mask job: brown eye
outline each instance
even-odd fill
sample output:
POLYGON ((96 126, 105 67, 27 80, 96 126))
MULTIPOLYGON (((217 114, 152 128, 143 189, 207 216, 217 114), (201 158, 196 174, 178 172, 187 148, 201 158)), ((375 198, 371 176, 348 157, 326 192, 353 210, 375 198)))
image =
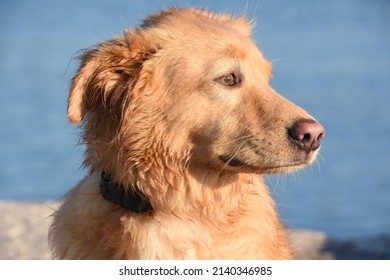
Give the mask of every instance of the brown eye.
POLYGON ((241 78, 237 74, 233 72, 233 73, 228 74, 224 76, 219 79, 221 84, 225 85, 223 86, 231 87, 239 85, 241 82, 241 78))

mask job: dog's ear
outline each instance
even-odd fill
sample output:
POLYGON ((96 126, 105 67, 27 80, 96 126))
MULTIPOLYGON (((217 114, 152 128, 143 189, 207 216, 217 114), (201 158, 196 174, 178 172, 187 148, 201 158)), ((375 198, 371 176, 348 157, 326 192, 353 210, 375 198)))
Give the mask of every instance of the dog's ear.
POLYGON ((158 44, 140 32, 133 30, 127 30, 123 36, 115 37, 113 40, 102 43, 94 48, 84 52, 81 56, 81 64, 77 72, 72 81, 68 99, 68 103, 67 116, 72 123, 80 122, 88 111, 93 110, 103 110, 114 114, 122 112, 125 100, 128 100, 128 96, 136 83, 144 62, 157 52, 158 44))

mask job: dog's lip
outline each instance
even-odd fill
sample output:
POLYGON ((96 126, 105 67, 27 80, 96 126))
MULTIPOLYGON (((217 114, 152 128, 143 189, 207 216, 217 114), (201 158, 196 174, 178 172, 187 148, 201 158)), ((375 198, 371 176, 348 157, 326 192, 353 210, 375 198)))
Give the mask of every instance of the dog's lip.
POLYGON ((263 169, 270 170, 274 170, 288 168, 296 168, 303 167, 309 164, 308 162, 298 162, 294 163, 284 164, 272 166, 268 166, 260 167, 263 169))
POLYGON ((219 154, 218 159, 224 163, 230 165, 228 166, 235 167, 246 166, 246 164, 240 160, 236 159, 233 157, 225 155, 220 155, 219 154))
POLYGON ((311 160, 309 159, 296 161, 292 162, 276 164, 271 166, 265 166, 261 165, 257 166, 256 165, 248 164, 240 160, 230 156, 224 155, 220 155, 219 154, 218 159, 225 164, 229 165, 230 167, 237 168, 246 168, 244 167, 250 168, 254 170, 262 170, 262 172, 266 171, 273 172, 277 172, 278 170, 282 171, 286 169, 292 169, 292 170, 301 168, 306 166, 310 164, 311 160))

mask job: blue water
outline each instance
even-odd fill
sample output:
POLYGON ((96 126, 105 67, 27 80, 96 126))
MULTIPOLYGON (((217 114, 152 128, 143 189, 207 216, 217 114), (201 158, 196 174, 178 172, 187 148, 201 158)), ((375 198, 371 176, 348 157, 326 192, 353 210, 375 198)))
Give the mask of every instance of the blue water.
POLYGON ((390 233, 390 40, 390 2, 377 0, 277 1, 194 1, 94 1, 8 0, 0 3, 0 199, 27 200, 57 199, 81 178, 85 171, 81 169, 83 147, 77 144, 79 131, 66 120, 66 102, 69 83, 77 65, 77 50, 88 47, 119 33, 125 28, 139 24, 145 14, 154 13, 164 5, 192 5, 233 13, 246 11, 257 23, 254 36, 264 53, 274 64, 274 77, 272 81, 274 88, 289 99, 305 108, 326 127, 326 135, 318 162, 305 170, 292 175, 274 176, 266 178, 285 223, 292 228, 308 228, 321 230, 334 237, 346 238, 390 233))

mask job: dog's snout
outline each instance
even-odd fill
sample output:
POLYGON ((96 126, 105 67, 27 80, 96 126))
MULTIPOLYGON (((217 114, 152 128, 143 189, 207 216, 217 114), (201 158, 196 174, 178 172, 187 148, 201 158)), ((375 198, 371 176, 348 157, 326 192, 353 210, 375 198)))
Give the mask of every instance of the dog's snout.
POLYGON ((288 131, 290 137, 297 146, 308 153, 317 150, 320 146, 320 139, 324 137, 325 133, 323 126, 317 122, 313 120, 301 120, 294 123, 294 124, 288 131))

